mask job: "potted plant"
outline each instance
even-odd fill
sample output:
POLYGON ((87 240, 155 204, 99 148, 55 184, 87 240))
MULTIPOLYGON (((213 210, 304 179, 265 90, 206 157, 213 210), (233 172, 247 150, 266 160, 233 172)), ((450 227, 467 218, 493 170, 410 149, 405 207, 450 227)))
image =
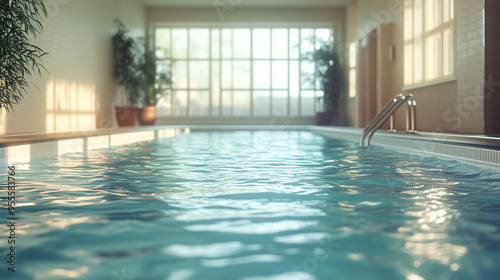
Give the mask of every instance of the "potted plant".
POLYGON ((41 69, 46 69, 40 62, 42 58, 46 53, 40 48, 32 44, 32 40, 40 33, 43 28, 42 24, 39 20, 40 16, 47 16, 46 8, 43 1, 39 0, 26 0, 20 1, 4 0, 0 0, 0 108, 5 108, 8 112, 14 104, 18 104, 23 98, 23 94, 28 92, 29 86, 25 76, 34 73, 41 75, 41 69))
POLYGON ((169 65, 160 72, 158 70, 156 63, 157 58, 154 51, 146 51, 143 56, 139 61, 138 68, 140 100, 143 106, 138 110, 138 120, 140 125, 154 125, 156 120, 156 106, 159 99, 165 94, 167 87, 171 86, 172 77, 169 65))
POLYGON ((116 119, 119 126, 135 126, 137 117, 137 102, 139 97, 138 86, 138 79, 136 73, 136 63, 135 59, 137 51, 137 43, 133 38, 129 36, 129 32, 121 21, 117 20, 118 30, 112 37, 114 65, 114 76, 118 85, 121 104, 119 106, 115 106, 116 119))
POLYGON ((333 47, 329 41, 319 42, 319 47, 314 50, 311 55, 311 59, 315 62, 315 71, 314 75, 315 79, 319 81, 322 87, 323 92, 323 96, 318 97, 318 101, 323 101, 323 111, 316 113, 317 125, 330 125, 338 123, 338 108, 339 100, 346 83, 345 78, 345 70, 342 64, 339 53, 335 47, 333 47))

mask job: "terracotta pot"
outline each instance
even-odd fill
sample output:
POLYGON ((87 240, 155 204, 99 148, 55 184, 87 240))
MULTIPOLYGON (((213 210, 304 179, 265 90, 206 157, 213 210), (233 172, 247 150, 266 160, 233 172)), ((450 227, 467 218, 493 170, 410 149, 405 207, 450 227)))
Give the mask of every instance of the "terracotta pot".
POLYGON ((137 125, 136 124, 137 118, 137 108, 135 107, 127 106, 129 107, 124 107, 116 106, 115 108, 116 118, 117 122, 120 127, 133 126, 137 125))
POLYGON ((322 126, 327 126, 332 125, 333 120, 333 116, 334 116, 333 112, 319 112, 317 113, 316 114, 316 119, 317 125, 322 126))
POLYGON ((145 126, 154 125, 156 120, 156 114, 157 108, 154 106, 145 106, 147 107, 140 108, 138 114, 138 119, 139 123, 141 126, 145 126))

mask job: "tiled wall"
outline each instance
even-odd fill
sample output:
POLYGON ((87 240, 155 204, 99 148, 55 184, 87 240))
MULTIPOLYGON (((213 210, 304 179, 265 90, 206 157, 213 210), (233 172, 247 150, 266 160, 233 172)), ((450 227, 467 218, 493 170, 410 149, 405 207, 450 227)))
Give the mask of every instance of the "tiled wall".
MULTIPOLYGON (((457 60, 456 66, 457 80, 436 85, 408 90, 407 93, 414 93, 418 106, 418 130, 424 131, 460 133, 485 134, 484 111, 484 67, 485 63, 483 39, 483 16, 484 0, 456 0, 456 38, 457 44, 455 48, 457 60)), ((399 126, 405 125, 400 118, 405 118, 404 113, 398 112, 399 126)))
POLYGON ((457 94, 457 132, 462 133, 474 133, 483 134, 485 131, 484 118, 484 79, 485 75, 484 68, 485 62, 483 16, 484 0, 456 0, 457 18, 457 85, 458 89, 457 94))
POLYGON ((48 18, 43 20, 45 30, 32 42, 48 53, 42 60, 49 73, 43 72, 41 77, 28 77, 33 85, 21 104, 14 106, 14 113, 6 114, 5 110, 0 110, 0 134, 9 134, 39 132, 61 132, 91 130, 112 125, 113 121, 112 106, 115 99, 115 88, 112 76, 112 60, 111 37, 115 31, 114 19, 122 19, 133 32, 145 36, 145 10, 139 0, 64 0, 44 0, 48 13, 48 18))
MULTIPOLYGON (((406 93, 410 93, 414 95, 414 99, 417 103, 417 130, 421 131, 438 132, 457 132, 460 115, 457 112, 457 83, 453 81, 446 83, 442 83, 437 85, 407 90, 406 93)), ((406 129, 406 106, 403 105, 396 116, 396 124, 399 129, 406 129)))

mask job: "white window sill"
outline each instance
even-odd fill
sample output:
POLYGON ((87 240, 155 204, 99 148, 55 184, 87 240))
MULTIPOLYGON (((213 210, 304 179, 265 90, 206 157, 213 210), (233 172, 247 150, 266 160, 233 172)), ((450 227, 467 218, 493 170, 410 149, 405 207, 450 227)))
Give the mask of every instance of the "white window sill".
POLYGON ((429 82, 420 83, 412 85, 405 86, 403 87, 403 91, 405 91, 422 88, 437 85, 452 82, 457 80, 458 79, 454 76, 455 77, 451 77, 438 80, 429 82))

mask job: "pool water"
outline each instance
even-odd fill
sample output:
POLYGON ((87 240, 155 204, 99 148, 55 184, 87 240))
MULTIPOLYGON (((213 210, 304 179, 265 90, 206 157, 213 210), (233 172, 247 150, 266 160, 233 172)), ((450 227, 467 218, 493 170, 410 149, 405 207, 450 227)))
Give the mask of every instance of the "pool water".
MULTIPOLYGON (((309 132, 293 131, 237 131, 233 132, 199 132, 122 147, 32 161, 29 165, 17 165, 16 273, 10 272, 5 260, 0 263, 0 279, 95 279, 128 280, 237 279, 251 280, 388 279, 417 280, 428 279, 498 279, 500 272, 500 172, 459 162, 393 152, 376 147, 360 148, 357 143, 326 138, 309 132)), ((0 238, 2 254, 6 260, 7 238, 0 238)))

